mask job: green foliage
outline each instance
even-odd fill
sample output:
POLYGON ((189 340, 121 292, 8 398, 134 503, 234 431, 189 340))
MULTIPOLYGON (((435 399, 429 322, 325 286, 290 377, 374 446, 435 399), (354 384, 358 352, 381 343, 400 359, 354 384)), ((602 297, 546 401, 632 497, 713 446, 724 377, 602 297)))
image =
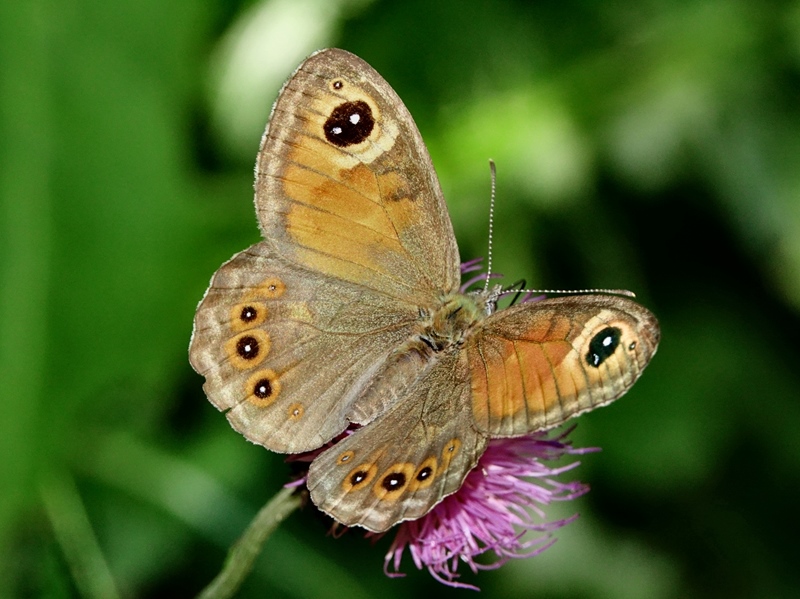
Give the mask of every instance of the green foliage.
MULTIPOLYGON (((229 546, 289 475, 282 458, 243 441, 207 401, 185 357, 194 309, 212 273, 227 257, 259 239, 251 204, 252 168, 258 141, 280 83, 306 54, 321 46, 341 46, 365 58, 396 88, 420 126, 442 180, 464 259, 485 255, 490 157, 498 163, 495 270, 544 288, 627 287, 658 315, 663 327, 663 345, 637 388, 615 406, 581 417, 575 440, 605 450, 585 457, 577 475, 594 489, 575 504, 583 515, 546 554, 471 578, 491 597, 791 597, 799 586, 795 493, 800 486, 800 369, 800 315, 800 3, 687 0, 683 2, 365 1, 178 2, 31 2, 0 2, 0 368, 4 405, 0 429, 0 550, 6 558, 0 576, 1 596, 192 596, 217 575, 229 546)), ((334 540, 310 507, 295 514, 271 538, 241 596, 321 597, 455 595, 406 563, 407 579, 387 580, 380 569, 388 538, 374 545, 353 532, 334 540)))

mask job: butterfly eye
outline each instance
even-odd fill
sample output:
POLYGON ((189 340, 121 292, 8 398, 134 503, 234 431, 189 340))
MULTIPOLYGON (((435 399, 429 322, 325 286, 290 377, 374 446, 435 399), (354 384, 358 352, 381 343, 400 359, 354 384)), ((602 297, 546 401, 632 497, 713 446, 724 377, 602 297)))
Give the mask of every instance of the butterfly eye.
POLYGON ((344 83, 342 79, 336 79, 331 82, 331 88, 334 90, 340 90, 344 87, 344 83))
POLYGON ((359 100, 341 104, 333 110, 323 127, 326 139, 331 143, 340 147, 345 147, 359 143, 368 138, 374 127, 375 123, 370 107, 366 102, 359 100))
POLYGON ((619 328, 613 327, 606 327, 594 336, 589 343, 589 349, 586 358, 588 364, 596 368, 600 366, 608 357, 612 355, 620 344, 621 336, 621 332, 619 328))

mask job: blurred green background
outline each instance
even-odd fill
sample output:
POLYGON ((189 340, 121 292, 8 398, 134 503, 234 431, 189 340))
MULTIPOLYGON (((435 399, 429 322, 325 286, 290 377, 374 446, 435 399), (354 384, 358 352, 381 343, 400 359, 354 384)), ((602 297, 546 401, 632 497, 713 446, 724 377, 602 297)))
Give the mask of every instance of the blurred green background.
MULTIPOLYGON (((305 56, 319 47, 341 46, 364 57, 397 89, 419 125, 439 172, 464 260, 486 254, 490 157, 498 163, 494 269, 539 288, 629 287, 661 319, 662 347, 644 377, 623 401, 580 418, 575 444, 603 447, 572 474, 593 486, 590 494, 549 511, 553 518, 581 512, 548 553, 464 580, 482 586, 484 596, 555 598, 799 597, 800 371, 800 2, 703 0, 603 2, 287 0, 255 1, 11 1, 0 3, 0 378, 3 390, 0 424, 0 596, 70 597, 85 594, 131 597, 192 596, 216 574, 230 545, 261 505, 278 490, 290 472, 281 457, 246 442, 207 401, 186 357, 193 313, 211 275, 225 259, 259 239, 252 206, 252 171, 258 143, 279 86, 305 56)), ((311 507, 293 515, 270 540, 241 597, 406 597, 422 591, 460 597, 405 561, 406 579, 388 580, 381 571, 388 538, 374 546, 355 533, 333 540, 311 507)))

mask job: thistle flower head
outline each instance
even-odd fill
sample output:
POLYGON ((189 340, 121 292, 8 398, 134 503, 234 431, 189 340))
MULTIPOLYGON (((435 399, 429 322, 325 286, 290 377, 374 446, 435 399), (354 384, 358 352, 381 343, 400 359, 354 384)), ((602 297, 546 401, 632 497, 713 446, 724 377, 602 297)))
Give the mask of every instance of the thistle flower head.
POLYGON ((522 558, 537 555, 552 545, 554 531, 574 520, 578 516, 547 522, 544 509, 550 502, 574 499, 588 491, 588 486, 577 482, 560 483, 555 477, 577 466, 577 462, 562 467, 552 467, 544 464, 568 454, 585 453, 593 449, 573 449, 565 439, 567 432, 553 438, 547 432, 520 438, 492 440, 474 470, 470 472, 460 490, 447 497, 422 518, 401 523, 385 559, 385 569, 388 576, 401 576, 399 569, 402 556, 407 549, 417 569, 427 568, 433 577, 450 586, 472 588, 476 587, 458 582, 459 566, 463 564, 474 572, 497 568, 512 558, 522 558), (490 561, 478 560, 487 553, 490 561))

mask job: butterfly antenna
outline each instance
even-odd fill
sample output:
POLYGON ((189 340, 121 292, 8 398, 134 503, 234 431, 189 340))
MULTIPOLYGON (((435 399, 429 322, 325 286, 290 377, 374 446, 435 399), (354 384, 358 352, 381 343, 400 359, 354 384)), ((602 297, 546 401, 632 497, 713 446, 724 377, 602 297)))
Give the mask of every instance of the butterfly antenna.
POLYGON ((515 289, 511 288, 499 292, 500 296, 511 294, 520 294, 524 293, 529 294, 552 295, 574 295, 597 294, 617 295, 632 298, 636 297, 634 292, 623 289, 613 289, 597 288, 573 290, 536 289, 515 289))
MULTIPOLYGON (((544 289, 540 290, 526 289, 515 289, 519 282, 504 290, 497 289, 492 292, 494 301, 505 295, 516 294, 514 301, 522 294, 533 295, 565 295, 602 294, 616 295, 628 297, 636 297, 632 291, 621 289, 607 289, 601 288, 573 290, 556 290, 544 289)), ((493 231, 494 211, 496 195, 496 166, 494 161, 490 158, 491 191, 490 198, 488 236, 487 270, 484 281, 484 294, 487 294, 492 275, 493 231)), ((526 284, 522 281, 522 287, 526 284)))
POLYGON ((490 282, 491 278, 493 242, 493 227, 494 211, 496 192, 496 167, 494 162, 491 158, 489 161, 491 180, 491 189, 489 213, 488 232, 488 243, 487 266, 487 270, 484 287, 484 293, 488 292, 490 282))

